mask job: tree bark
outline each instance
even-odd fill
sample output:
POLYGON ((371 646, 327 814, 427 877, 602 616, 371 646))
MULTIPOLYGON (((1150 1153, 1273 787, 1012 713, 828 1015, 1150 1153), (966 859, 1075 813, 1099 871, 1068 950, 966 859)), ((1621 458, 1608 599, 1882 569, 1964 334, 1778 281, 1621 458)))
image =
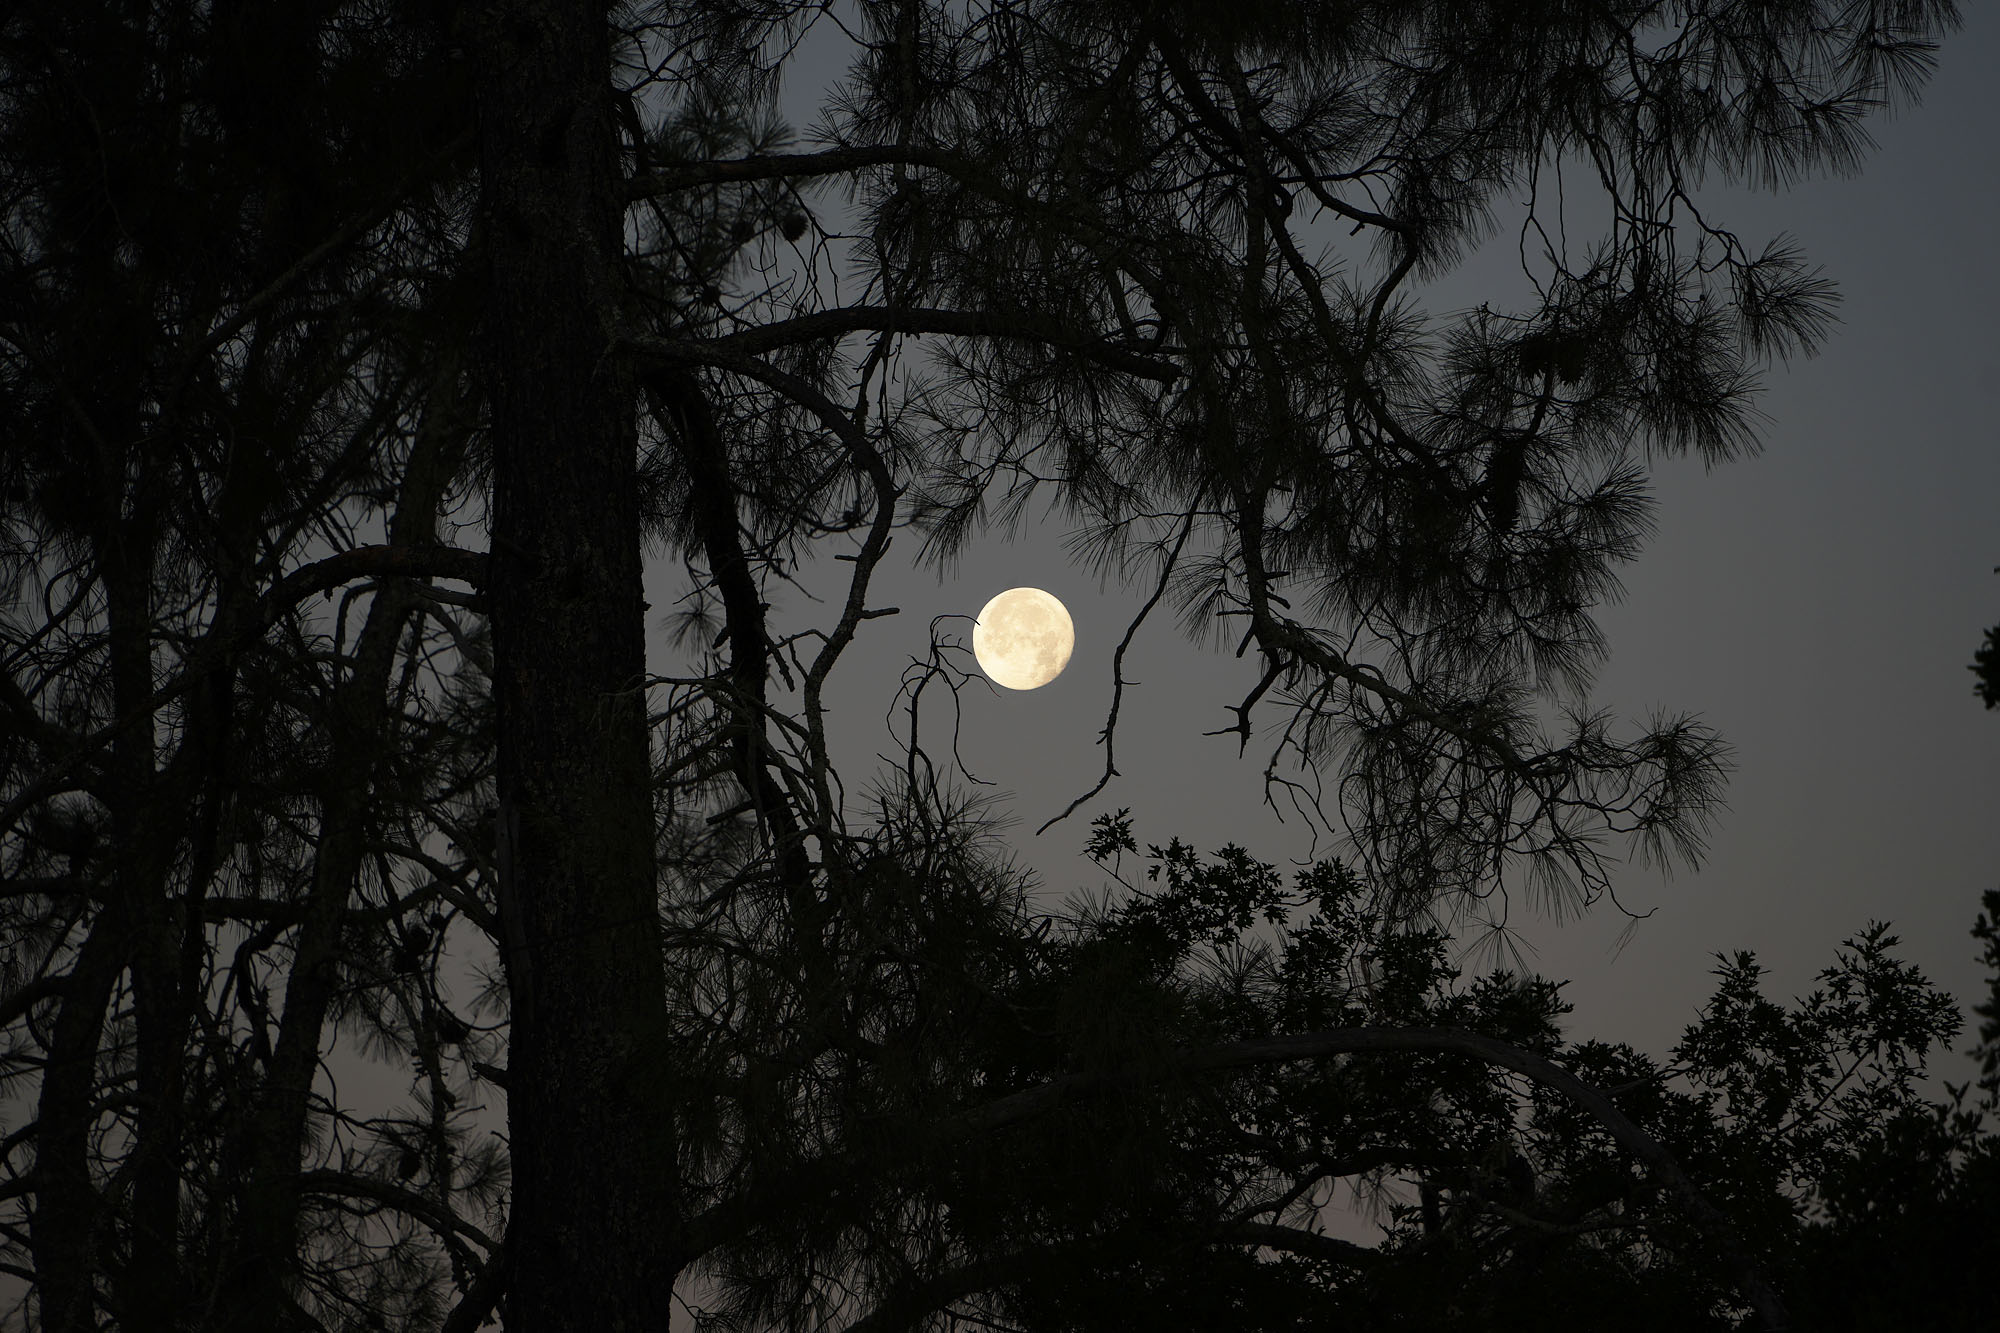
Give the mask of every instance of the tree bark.
POLYGON ((68 976, 53 1032, 36 1108, 35 1209, 29 1230, 43 1333, 89 1333, 98 1326, 94 1273, 102 1203, 91 1176, 91 1128, 98 1053, 108 1005, 122 964, 125 926, 111 906, 94 919, 68 976))
POLYGON ((186 921, 175 900, 170 849, 187 802, 162 781, 153 705, 156 625, 154 592, 160 536, 155 498, 159 480, 146 454, 158 439, 141 440, 137 364, 115 357, 95 368, 98 388, 98 521, 93 550, 105 604, 107 661, 113 717, 136 720, 119 731, 112 743, 106 790, 110 836, 110 891, 117 920, 126 932, 120 961, 130 974, 135 1099, 129 1155, 130 1221, 122 1262, 100 1260, 111 1277, 121 1325, 138 1333, 167 1328, 186 1304, 180 1270, 183 1109, 182 1064, 188 1014, 182 974, 186 921))
POLYGON ((514 1186, 507 1324, 539 1333, 666 1329, 679 1262, 663 965, 658 934, 648 745, 633 383, 614 351, 623 241, 623 185, 614 141, 608 32, 603 7, 574 0, 510 0, 485 13, 477 33, 483 222, 488 244, 486 331, 494 458, 491 586, 498 741, 500 893, 512 1016, 508 1110, 514 1186))

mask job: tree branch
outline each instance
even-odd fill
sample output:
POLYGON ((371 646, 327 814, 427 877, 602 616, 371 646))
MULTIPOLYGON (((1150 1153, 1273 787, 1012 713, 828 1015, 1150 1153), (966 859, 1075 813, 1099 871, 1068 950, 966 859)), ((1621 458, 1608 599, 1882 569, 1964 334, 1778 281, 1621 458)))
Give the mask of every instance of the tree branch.
POLYGON ((296 1180, 300 1194, 340 1198, 364 1199, 400 1211, 422 1222, 448 1242, 462 1236, 476 1242, 490 1257, 501 1252, 501 1244, 475 1226, 424 1196, 386 1181, 330 1169, 303 1171, 296 1180))
POLYGON ((627 200, 638 201, 679 190, 706 185, 746 183, 769 180, 792 179, 838 174, 878 166, 922 166, 945 170, 963 169, 967 164, 962 157, 935 149, 897 145, 871 145, 831 149, 812 153, 754 155, 749 157, 677 164, 638 174, 627 180, 627 200))
POLYGON ((489 557, 484 553, 439 545, 374 545, 343 551, 292 571, 258 599, 256 613, 242 618, 225 631, 219 626, 197 644, 179 677, 155 692, 139 707, 78 740, 70 751, 54 760, 0 810, 0 830, 10 829, 26 810, 61 788, 71 770, 117 737, 205 679, 225 661, 232 650, 275 624, 285 613, 310 596, 358 579, 374 577, 444 577, 484 586, 489 557))
POLYGON ((937 334, 946 336, 998 338, 1039 343, 1074 352, 1111 369, 1168 385, 1179 380, 1183 371, 1171 360, 1146 355, 1106 342, 1093 332, 1067 327, 1052 321, 997 313, 883 306, 848 306, 778 321, 699 342, 679 341, 644 335, 629 335, 625 344, 635 352, 676 362, 722 364, 715 354, 756 356, 791 345, 859 333, 937 334))
POLYGON ((1377 1250, 1330 1236, 1307 1231, 1300 1228, 1268 1223, 1238 1222, 1219 1227, 1213 1233, 1218 1240, 1235 1242, 1297 1254, 1303 1257, 1333 1262, 1353 1267, 1364 1267, 1384 1263, 1384 1257, 1377 1250))
POLYGON ((0 999, 0 1029, 4 1029, 32 1009, 34 1005, 45 999, 61 995, 67 987, 68 979, 67 974, 41 976, 27 982, 0 999))
POLYGON ((307 597, 359 579, 391 577, 410 578, 443 577, 483 587, 487 579, 488 557, 485 553, 441 545, 375 545, 349 549, 302 567, 283 577, 258 600, 258 614, 253 621, 259 629, 266 627, 307 597))

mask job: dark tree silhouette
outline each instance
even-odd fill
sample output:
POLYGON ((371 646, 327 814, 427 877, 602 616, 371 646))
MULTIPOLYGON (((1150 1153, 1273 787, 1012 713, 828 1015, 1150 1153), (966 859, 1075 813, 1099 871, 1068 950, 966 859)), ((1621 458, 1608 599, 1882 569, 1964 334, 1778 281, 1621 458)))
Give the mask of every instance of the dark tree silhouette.
POLYGON ((611 33, 598 6, 519 0, 475 17, 489 406, 493 454, 490 593, 498 754, 496 862, 510 1013, 508 1123, 513 1165, 508 1324, 524 1329, 663 1329, 669 1321, 682 1215, 671 1095, 677 1079, 656 908, 632 372, 614 353, 622 316, 623 192, 609 80, 611 33))
POLYGON ((1280 1047, 1267 1033, 1324 1027, 1358 1052, 1375 1033, 1410 1043, 1411 1052, 1291 1070, 1237 1066, 1204 1087, 1180 1083, 1181 1119, 1135 1123, 1129 1105, 1068 1109, 1078 1119, 966 1181, 957 1208, 976 1208, 1007 1229, 1013 1262, 992 1315, 1034 1329, 1106 1329, 1152 1324, 1288 1329, 1351 1321, 1394 1328, 1544 1328, 1569 1322, 1663 1329, 1735 1328, 1728 1258, 1656 1171, 1639 1170, 1611 1123, 1553 1083, 1513 1076, 1532 1065, 1480 1055, 1478 1039, 1417 1045, 1418 1033, 1482 1034, 1489 1046, 1536 1054, 1603 1089, 1632 1127, 1658 1140, 1733 1220, 1736 1242, 1785 1289, 1803 1327, 1976 1324, 1991 1314, 1976 1253, 1990 1235, 1994 1098, 1927 1100, 1921 1076, 1958 1030, 1957 1006, 1894 956, 1896 939, 1880 924, 1851 939, 1808 996, 1787 1008, 1766 998, 1755 958, 1721 959, 1715 996, 1664 1062, 1617 1044, 1564 1042, 1557 1028, 1568 1008, 1552 983, 1498 972, 1461 985, 1440 932, 1389 935, 1348 871, 1323 865, 1289 885, 1236 848, 1204 860, 1177 844, 1153 852, 1155 891, 1071 928, 1078 952, 1119 957, 1127 982, 1092 996, 1150 1026, 1173 1012, 1181 1042, 1280 1047), (1336 1179, 1375 1194, 1386 1236, 1366 1249, 1296 1228, 1298 1194, 1328 1190, 1336 1179), (1172 1004, 1128 984, 1134 972, 1171 991, 1172 1004))
MULTIPOLYGON (((36 1324, 48 1330, 203 1326, 286 1327, 336 1283, 389 1311, 430 1308, 344 1211, 377 1189, 362 1161, 393 1131, 442 1155, 462 1148, 445 1107, 401 1129, 361 1129, 327 1098, 321 1063, 334 1031, 380 1030, 399 1047, 434 1057, 426 989, 385 969, 388 940, 439 910, 444 884, 401 900, 387 868, 467 745, 447 719, 397 706, 421 665, 428 593, 411 584, 463 462, 472 418, 459 375, 469 308, 455 278, 469 122, 440 30, 415 13, 396 25, 354 25, 333 9, 282 14, 249 6, 84 4, 15 6, 0 26, 6 258, 0 285, 6 447, 5 858, 10 1101, 10 1249, 33 1273, 36 1324), (331 638, 316 602, 346 588, 331 638)), ((452 1177, 490 1200, 499 1179, 473 1152, 452 1177)), ((404 1211, 430 1225, 451 1211, 443 1185, 404 1211)), ((452 551, 432 568, 464 576, 478 558, 452 551)))
POLYGON ((1983 643, 1975 653, 1970 669, 1976 675, 1975 692, 1989 710, 2000 706, 2000 625, 1986 631, 1983 643))
MULTIPOLYGON (((1969 668, 1976 676, 1975 693, 1989 710, 2000 706, 2000 625, 1986 631, 1981 646, 1975 651, 1974 659, 1969 668)), ((1993 571, 2000 574, 2000 566, 1993 571)))
MULTIPOLYGON (((1620 855, 1695 857, 1724 769, 1720 740, 1685 717, 1624 733, 1573 698, 1602 651, 1590 614, 1646 530, 1645 459, 1747 451, 1759 371, 1824 335, 1830 288, 1783 243, 1752 249, 1700 209, 1703 175, 1773 184, 1857 159, 1866 112, 1915 90, 1949 3, 1371 4, 1042 2, 660 4, 35 0, 0 17, 0 417, 8 602, 0 648, 0 836, 10 1132, 0 1143, 0 1241, 37 1327, 660 1328, 677 1300, 735 1326, 902 1328, 974 1311, 1053 1329, 1118 1321, 1107 1277, 1160 1292, 1159 1320, 1293 1322, 1331 1308, 1424 1314, 1448 1277, 1501 1318, 1554 1256, 1586 1265, 1573 1294, 1779 1327, 1799 1199, 1750 1156, 1756 1097, 1821 1098, 1784 1150, 1830 1181, 1872 1127, 1921 1121, 1892 1051, 1922 1054, 1943 1012, 1869 935, 1839 976, 1879 978, 1908 1024, 1845 1011, 1772 1019, 1739 964, 1691 1091, 1669 1097, 1640 1056, 1562 1046, 1548 986, 1496 977, 1455 988, 1444 935, 1501 925, 1515 896, 1567 911, 1608 896, 1620 855), (1272 722, 1266 793, 1345 840, 1353 855, 1292 888, 1237 851, 1210 865, 1170 847, 1127 900, 1075 920, 1039 914, 919 729, 966 679, 952 643, 908 674, 899 758, 866 789, 825 729, 826 685, 869 621, 892 537, 936 561, 1046 498, 1073 522, 1080 554, 1247 658, 1228 731, 1245 748, 1272 722), (1503 218, 1519 227, 1535 300, 1437 318, 1421 292, 1503 218), (1419 1202, 1379 1250, 1342 1245, 1315 1229, 1327 1187, 1402 1178, 1419 1202), (802 143, 770 111, 802 42, 841 34, 853 58, 802 143), (1826 1076, 1765 1058, 1795 1037, 1877 1039, 1853 1117, 1826 1076), (643 554, 681 567, 679 662, 647 661, 643 554), (343 1090, 338 1060, 359 1051, 410 1070, 407 1104, 368 1107, 343 1090), (818 624, 771 609, 799 572, 846 579, 818 624), (1596 190, 1610 233, 1572 249, 1562 201, 1596 190), (1651 1286, 1627 1280, 1632 1246, 1669 1257, 1651 1286)), ((1126 824, 1104 819, 1096 850, 1137 853, 1126 824)))

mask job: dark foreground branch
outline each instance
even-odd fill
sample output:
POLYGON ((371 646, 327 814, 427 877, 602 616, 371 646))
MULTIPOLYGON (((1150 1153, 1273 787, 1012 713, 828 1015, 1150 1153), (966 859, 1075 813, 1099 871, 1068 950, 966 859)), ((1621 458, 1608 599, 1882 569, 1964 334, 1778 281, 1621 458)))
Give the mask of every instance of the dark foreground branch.
POLYGON ((1591 1115, 1622 1146, 1649 1169, 1727 1262, 1739 1291, 1756 1312, 1760 1329, 1783 1330, 1790 1326, 1788 1313, 1776 1291, 1764 1280, 1728 1218, 1706 1200, 1669 1151, 1617 1109, 1605 1094, 1544 1057, 1489 1037, 1449 1028, 1359 1028, 1282 1036, 1180 1051, 1159 1059, 1105 1071, 1073 1074, 998 1100, 945 1123, 942 1130, 955 1140, 983 1135, 1050 1112, 1066 1102, 1191 1076, 1343 1054, 1433 1051, 1463 1055, 1522 1074, 1560 1094, 1591 1115))
MULTIPOLYGON (((931 1275, 885 1295, 871 1311, 842 1328, 841 1333, 896 1333, 921 1326, 926 1317, 959 1300, 1030 1280, 1045 1272, 1051 1256, 1076 1259, 1076 1242, 1067 1239, 1056 1245, 1037 1246, 995 1256, 931 1275)), ((1146 1240, 1156 1242, 1165 1237, 1181 1243, 1198 1246, 1246 1246, 1276 1250, 1353 1267, 1367 1267, 1380 1262, 1383 1257, 1371 1249, 1332 1237, 1281 1225, 1225 1223, 1218 1226, 1165 1232, 1155 1226, 1142 1229, 1146 1240)), ((1098 1243, 1128 1238, 1133 1232, 1097 1236, 1098 1243)))
MULTIPOLYGON (((909 1126, 910 1143, 950 1148, 1044 1116, 1068 1104, 1210 1074, 1345 1054, 1433 1052, 1461 1055, 1521 1074, 1563 1096, 1591 1116, 1664 1187, 1726 1263, 1735 1286, 1755 1313, 1757 1327, 1768 1333, 1789 1329, 1790 1319, 1782 1300, 1762 1275, 1730 1220, 1705 1198, 1666 1148, 1622 1113, 1604 1093, 1548 1059, 1502 1041, 1458 1029, 1370 1027, 1288 1035, 1178 1051, 1116 1068, 1070 1074, 952 1116, 909 1126)), ((755 1183, 692 1219, 687 1232, 693 1254, 700 1255, 749 1233, 770 1212, 871 1168, 863 1153, 846 1153, 806 1163, 780 1177, 755 1183)), ((1243 1236, 1248 1243, 1270 1243, 1243 1236)))
POLYGON ((1065 326, 1051 320, 992 312, 874 306, 849 306, 812 313, 701 341, 685 342, 645 335, 631 335, 626 346, 644 359, 674 363, 726 364, 727 356, 760 355, 787 347, 855 334, 882 333, 1004 339, 1068 351, 1116 371, 1164 384, 1176 383, 1183 371, 1174 361, 1111 342, 1091 331, 1065 326))

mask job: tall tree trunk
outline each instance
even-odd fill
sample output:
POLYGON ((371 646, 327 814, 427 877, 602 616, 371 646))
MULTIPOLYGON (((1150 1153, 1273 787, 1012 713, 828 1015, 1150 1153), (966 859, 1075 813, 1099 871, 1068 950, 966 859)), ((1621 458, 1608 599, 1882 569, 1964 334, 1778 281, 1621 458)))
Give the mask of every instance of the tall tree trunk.
POLYGON ((541 1332, 666 1329, 677 1268, 675 1150, 668 1110, 671 1069, 657 910, 644 691, 644 626, 635 471, 634 386, 614 350, 624 215, 609 84, 609 39, 603 6, 572 0, 510 0, 486 13, 478 37, 482 202, 489 265, 486 328, 494 452, 492 607, 495 641, 502 910, 512 1010, 509 1110, 514 1182, 509 1326, 541 1332))
MULTIPOLYGON (((114 891, 130 933, 126 953, 132 985, 137 1103, 130 1161, 133 1180, 128 1260, 117 1279, 122 1324, 138 1333, 171 1327, 186 1298, 179 1264, 183 1115, 182 1064, 187 1022, 181 968, 185 921, 176 910, 168 857, 178 837, 166 808, 177 801, 159 782, 153 718, 126 728, 113 743, 114 891)), ((143 522, 123 525, 102 560, 107 595, 114 708, 120 718, 150 713, 153 688, 152 552, 143 522)))
MULTIPOLYGON (((100 1252, 99 1259, 112 1276, 120 1324, 139 1333, 167 1327, 184 1304, 180 1267, 180 1208, 183 1128, 182 1041, 187 1026, 181 980, 182 935, 173 898, 172 870, 179 798, 161 783, 155 703, 155 583, 159 543, 159 478, 149 459, 162 442, 143 438, 136 386, 144 381, 135 357, 108 355, 91 368, 97 438, 95 561, 104 596, 111 713, 122 724, 110 745, 106 798, 110 837, 110 894, 117 919, 126 931, 121 962, 130 970, 136 1095, 129 1155, 130 1223, 121 1263, 100 1252)), ((147 294, 134 290, 123 315, 143 319, 147 294)))

